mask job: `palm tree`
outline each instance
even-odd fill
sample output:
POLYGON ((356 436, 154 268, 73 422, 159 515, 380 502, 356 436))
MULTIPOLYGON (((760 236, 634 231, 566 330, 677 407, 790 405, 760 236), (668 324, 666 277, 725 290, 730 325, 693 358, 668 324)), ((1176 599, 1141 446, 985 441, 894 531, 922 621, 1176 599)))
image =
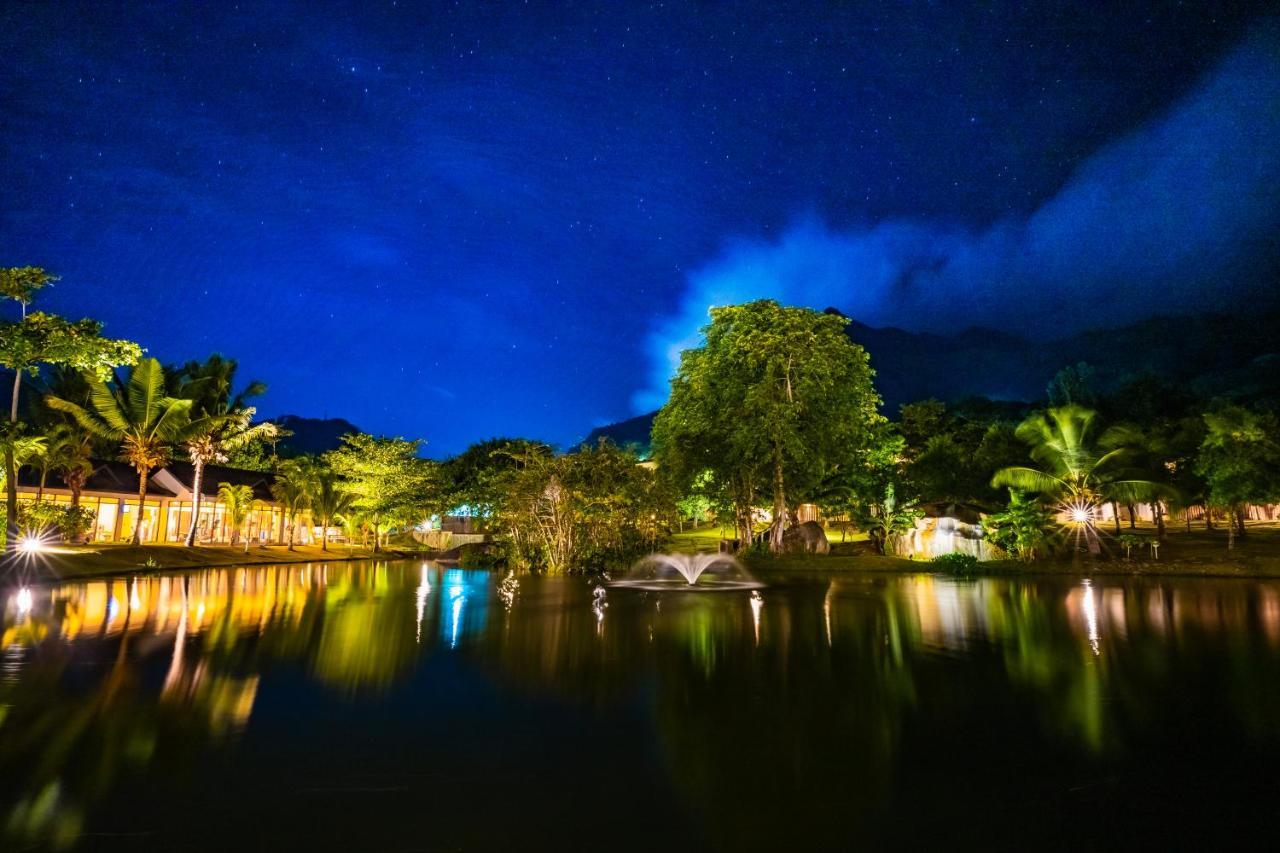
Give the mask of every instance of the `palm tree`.
POLYGON ((285 514, 288 527, 288 550, 293 551, 294 547, 296 520, 299 513, 308 506, 310 493, 309 483, 312 478, 310 467, 302 458, 283 462, 278 469, 270 490, 285 514))
POLYGON ((341 481, 333 471, 327 468, 317 468, 308 484, 310 503, 314 520, 319 522, 322 528, 322 550, 327 551, 329 527, 338 519, 347 516, 351 509, 355 498, 352 493, 343 488, 341 481))
MULTIPOLYGON (((1042 497, 1056 502, 1071 515, 1073 521, 1087 531, 1093 530, 1098 507, 1102 502, 1155 500, 1168 492, 1170 488, 1152 480, 1132 476, 1120 466, 1130 457, 1132 449, 1124 431, 1114 428, 1103 434, 1098 446, 1091 440, 1097 412, 1077 405, 1066 405, 1030 416, 1017 427, 1016 435, 1031 447, 1030 455, 1041 467, 1016 466, 1003 468, 995 473, 991 484, 1040 493, 1042 497)), ((1090 549, 1094 551, 1095 543, 1090 538, 1090 549)))
POLYGON ((258 439, 270 439, 278 429, 271 423, 252 424, 252 419, 256 411, 247 401, 266 392, 266 384, 253 380, 234 397, 231 391, 238 362, 215 353, 204 362, 191 361, 178 370, 171 371, 169 387, 172 396, 192 400, 193 412, 207 424, 207 429, 191 430, 183 446, 193 466, 192 505, 191 519, 185 540, 187 548, 195 545, 201 509, 204 468, 209 463, 219 464, 228 461, 227 453, 258 439))
MULTIPOLYGON (((234 545, 240 537, 244 523, 247 518, 254 500, 252 488, 246 485, 233 485, 229 483, 223 482, 219 484, 218 497, 223 504, 231 524, 231 544, 234 545)), ((249 550, 248 537, 244 536, 244 550, 247 554, 249 550)))
POLYGON ((132 544, 136 546, 140 541, 148 478, 151 471, 169 462, 173 444, 189 434, 205 428, 203 420, 193 423, 190 417, 192 401, 164 395, 164 371, 157 359, 142 359, 131 371, 123 388, 118 381, 114 386, 96 379, 91 380, 91 410, 58 397, 46 397, 48 407, 70 414, 91 435, 121 442, 121 460, 132 465, 139 475, 138 522, 134 527, 132 544))
POLYGON ((36 498, 36 502, 42 502, 48 475, 51 471, 60 471, 68 461, 74 458, 77 463, 87 460, 89 440, 85 431, 70 423, 58 423, 45 433, 45 451, 38 462, 39 476, 36 498))

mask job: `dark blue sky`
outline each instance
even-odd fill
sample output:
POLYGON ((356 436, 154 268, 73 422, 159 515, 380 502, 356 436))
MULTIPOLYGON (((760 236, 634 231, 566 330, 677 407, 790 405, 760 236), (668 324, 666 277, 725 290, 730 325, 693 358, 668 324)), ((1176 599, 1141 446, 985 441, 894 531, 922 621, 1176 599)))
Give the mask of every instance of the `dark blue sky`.
POLYGON ((7 3, 0 12, 1 264, 41 264, 63 275, 46 308, 104 319, 111 334, 137 339, 165 361, 225 352, 271 386, 263 412, 343 416, 369 431, 425 437, 434 456, 494 434, 525 434, 566 442, 659 400, 667 352, 701 322, 708 302, 770 295, 801 304, 836 305, 869 322, 930 330, 994 324, 1043 335, 1173 310, 1231 306, 1276 291, 1280 197, 1280 39, 1255 5, 1130 3, 1103 16, 1082 13, 1079 4, 655 4, 137 4, 7 3))

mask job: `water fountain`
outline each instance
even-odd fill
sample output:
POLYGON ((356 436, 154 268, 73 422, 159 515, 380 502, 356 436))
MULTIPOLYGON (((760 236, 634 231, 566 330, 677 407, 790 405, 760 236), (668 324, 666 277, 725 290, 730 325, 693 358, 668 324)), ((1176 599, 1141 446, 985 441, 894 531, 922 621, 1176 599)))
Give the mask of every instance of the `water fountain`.
POLYGON ((759 589, 765 585, 755 579, 737 559, 727 554, 652 554, 637 562, 624 578, 610 582, 611 586, 657 591, 667 590, 682 591, 722 591, 759 589))

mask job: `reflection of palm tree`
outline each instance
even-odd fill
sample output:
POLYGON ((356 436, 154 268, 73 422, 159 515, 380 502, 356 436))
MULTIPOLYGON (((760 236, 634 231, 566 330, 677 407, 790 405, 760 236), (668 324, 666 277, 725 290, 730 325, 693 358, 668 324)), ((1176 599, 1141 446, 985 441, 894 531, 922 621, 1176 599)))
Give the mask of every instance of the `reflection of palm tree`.
POLYGON ((54 396, 46 398, 47 406, 71 415, 82 427, 95 436, 121 442, 121 459, 134 467, 139 476, 138 517, 133 533, 132 544, 140 544, 148 478, 151 470, 169 462, 172 445, 190 432, 202 430, 203 422, 193 423, 190 418, 192 402, 164 395, 164 370, 156 359, 143 359, 132 369, 124 389, 93 379, 90 409, 54 396))

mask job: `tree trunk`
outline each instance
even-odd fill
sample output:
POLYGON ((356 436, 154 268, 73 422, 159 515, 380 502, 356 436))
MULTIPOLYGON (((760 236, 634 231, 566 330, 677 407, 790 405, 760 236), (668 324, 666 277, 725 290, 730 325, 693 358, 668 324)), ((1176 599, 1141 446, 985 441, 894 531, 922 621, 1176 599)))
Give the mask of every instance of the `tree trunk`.
POLYGON ((296 525, 296 517, 290 518, 288 537, 288 551, 294 551, 294 537, 296 525))
POLYGON ((374 542, 373 553, 377 554, 380 550, 380 528, 378 519, 375 515, 373 524, 374 542))
POLYGON ((1215 529, 1213 524, 1211 508, 1208 503, 1204 503, 1204 518, 1207 532, 1215 529))
POLYGON ((1152 502, 1151 505, 1153 516, 1157 529, 1157 538, 1162 541, 1165 537, 1165 527, 1163 511, 1163 507, 1157 502, 1152 502))
POLYGON ((1127 507, 1129 514, 1129 525, 1130 529, 1136 529, 1136 508, 1134 504, 1130 503, 1127 507))
POLYGON ((147 491, 147 482, 149 469, 139 467, 138 471, 140 479, 138 497, 138 515, 135 521, 135 528, 132 538, 132 544, 136 546, 140 545, 140 540, 145 504, 145 499, 147 491))
POLYGON ((770 552, 775 553, 781 553, 783 546, 783 535, 785 530, 787 517, 781 449, 775 445, 774 459, 773 494, 773 521, 770 533, 770 552))
POLYGON ((18 407, 22 373, 21 369, 16 369, 11 398, 11 422, 17 422, 18 418, 18 407))
POLYGON ((327 552, 328 534, 328 519, 323 519, 322 538, 322 551, 327 552))
POLYGON ((1122 532, 1121 523, 1119 512, 1119 503, 1114 501, 1111 504, 1113 511, 1113 517, 1115 530, 1115 534, 1118 535, 1122 532))
MULTIPOLYGON (((5 450, 6 496, 6 534, 5 551, 16 552, 18 545, 19 530, 17 518, 17 469, 13 451, 11 446, 5 450)), ((11 424, 17 424, 18 404, 22 372, 19 367, 15 372, 11 401, 11 424)), ((22 310, 25 319, 25 303, 22 310)))
POLYGON ((1243 508, 1238 507, 1235 511, 1235 521, 1238 537, 1244 537, 1246 533, 1246 530, 1244 522, 1244 512, 1243 508))
POLYGON ((185 541, 185 547, 194 547, 197 534, 202 497, 202 485, 204 464, 203 455, 197 454, 193 457, 192 515, 185 541))
POLYGON ((19 530, 17 518, 17 470, 12 447, 7 447, 4 454, 6 493, 6 535, 5 550, 9 552, 16 552, 18 545, 19 530))
MULTIPOLYGON (((66 483, 71 493, 70 505, 73 516, 76 515, 80 505, 82 487, 77 476, 74 476, 66 483)), ((71 540, 71 544, 83 544, 84 533, 77 529, 71 540)))
POLYGON ((38 486, 36 502, 38 503, 43 500, 43 494, 47 479, 47 468, 42 464, 38 486))

